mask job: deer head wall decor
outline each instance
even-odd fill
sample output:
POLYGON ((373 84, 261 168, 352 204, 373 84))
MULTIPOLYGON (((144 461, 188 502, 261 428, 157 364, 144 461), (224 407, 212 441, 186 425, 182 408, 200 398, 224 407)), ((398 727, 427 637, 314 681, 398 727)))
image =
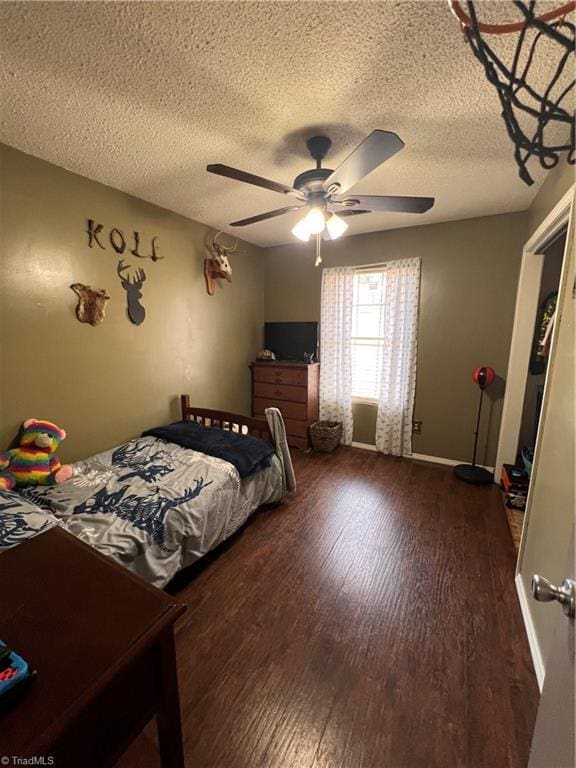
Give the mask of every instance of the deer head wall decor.
POLYGON ((77 295, 79 299, 76 308, 76 316, 79 321, 94 326, 102 322, 105 314, 105 306, 110 297, 106 293, 105 289, 96 291, 85 285, 78 283, 70 284, 70 287, 77 295))
POLYGON ((228 255, 236 250, 238 243, 237 239, 232 246, 226 246, 216 240, 223 232, 218 232, 214 237, 211 244, 211 250, 214 255, 209 259, 205 259, 204 266, 204 271, 206 282, 207 291, 209 295, 214 295, 216 286, 215 280, 219 278, 232 282, 232 269, 229 262, 228 255))
POLYGON ((117 267, 117 273, 120 278, 122 286, 126 292, 127 296, 127 307, 128 315, 133 324, 140 325, 144 320, 146 315, 145 308, 141 305, 140 300, 142 297, 141 288, 146 279, 146 275, 143 269, 138 269, 132 279, 123 273, 129 268, 129 265, 125 265, 123 260, 120 260, 117 267))

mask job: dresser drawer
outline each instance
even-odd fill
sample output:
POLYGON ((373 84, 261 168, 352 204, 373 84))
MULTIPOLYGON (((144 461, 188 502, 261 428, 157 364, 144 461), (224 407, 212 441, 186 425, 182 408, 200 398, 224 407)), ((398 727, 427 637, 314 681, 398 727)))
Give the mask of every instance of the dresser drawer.
POLYGON ((270 364, 270 366, 254 366, 254 382, 262 382, 284 384, 299 386, 306 386, 308 377, 307 371, 302 369, 293 369, 285 367, 277 367, 270 364))
POLYGON ((307 408, 306 404, 295 403, 272 399, 254 397, 254 416, 263 415, 266 408, 271 407, 276 407, 281 411, 283 418, 304 421, 307 419, 307 408))
POLYGON ((254 387, 254 397, 270 398, 294 402, 307 403, 307 392, 306 388, 297 386, 259 382, 255 382, 254 387))
POLYGON ((287 418, 285 418, 284 421, 287 435, 291 436, 295 436, 308 439, 309 426, 307 421, 298 421, 287 418))
POLYGON ((291 447, 295 447, 299 449, 304 451, 308 449, 308 442, 307 438, 297 437, 290 434, 287 438, 288 445, 291 447))

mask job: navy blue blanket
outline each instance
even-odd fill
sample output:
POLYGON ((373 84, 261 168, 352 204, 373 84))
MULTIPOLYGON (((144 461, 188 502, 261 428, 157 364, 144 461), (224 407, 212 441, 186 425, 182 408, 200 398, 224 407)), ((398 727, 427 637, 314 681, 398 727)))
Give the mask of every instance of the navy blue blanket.
POLYGON ((189 448, 226 461, 232 464, 238 470, 240 477, 244 478, 255 472, 270 466, 272 456, 275 452, 275 447, 262 439, 247 435, 240 435, 236 433, 213 427, 206 427, 191 421, 179 421, 163 427, 157 427, 144 432, 142 436, 150 436, 172 442, 182 447, 189 448))

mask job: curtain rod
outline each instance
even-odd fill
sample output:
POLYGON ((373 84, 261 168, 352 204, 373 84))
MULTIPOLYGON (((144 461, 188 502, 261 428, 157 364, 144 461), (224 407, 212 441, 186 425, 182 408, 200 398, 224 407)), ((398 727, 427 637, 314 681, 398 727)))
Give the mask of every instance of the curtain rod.
POLYGON ((402 262, 414 260, 421 260, 420 257, 411 257, 413 258, 392 259, 386 262, 377 262, 359 265, 344 265, 340 267, 323 267, 323 269, 351 269, 354 271, 371 271, 369 270, 380 271, 389 268, 398 262, 402 262))
POLYGON ((359 265, 354 265, 351 267, 355 270, 360 270, 379 269, 383 267, 387 267, 393 262, 378 262, 376 263, 367 264, 359 265))
MULTIPOLYGON (((401 259, 392 259, 386 262, 376 262, 368 264, 356 265, 350 265, 351 269, 360 271, 363 270, 367 271, 371 270, 378 271, 382 271, 383 268, 389 268, 399 262, 412 260, 409 258, 403 258, 401 259)), ((419 259, 419 257, 411 257, 415 259, 419 259)))

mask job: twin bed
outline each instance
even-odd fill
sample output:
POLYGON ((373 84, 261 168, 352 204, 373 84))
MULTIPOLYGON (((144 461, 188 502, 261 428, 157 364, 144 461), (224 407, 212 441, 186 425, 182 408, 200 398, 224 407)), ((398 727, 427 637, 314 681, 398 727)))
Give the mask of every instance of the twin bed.
POLYGON ((54 525, 60 526, 158 587, 164 587, 178 571, 194 562, 234 533, 259 506, 279 502, 285 494, 295 489, 295 480, 281 415, 277 409, 267 409, 265 420, 192 407, 187 396, 181 396, 182 421, 168 427, 151 430, 141 437, 74 464, 74 476, 64 484, 0 492, 0 549, 14 546, 54 525))

